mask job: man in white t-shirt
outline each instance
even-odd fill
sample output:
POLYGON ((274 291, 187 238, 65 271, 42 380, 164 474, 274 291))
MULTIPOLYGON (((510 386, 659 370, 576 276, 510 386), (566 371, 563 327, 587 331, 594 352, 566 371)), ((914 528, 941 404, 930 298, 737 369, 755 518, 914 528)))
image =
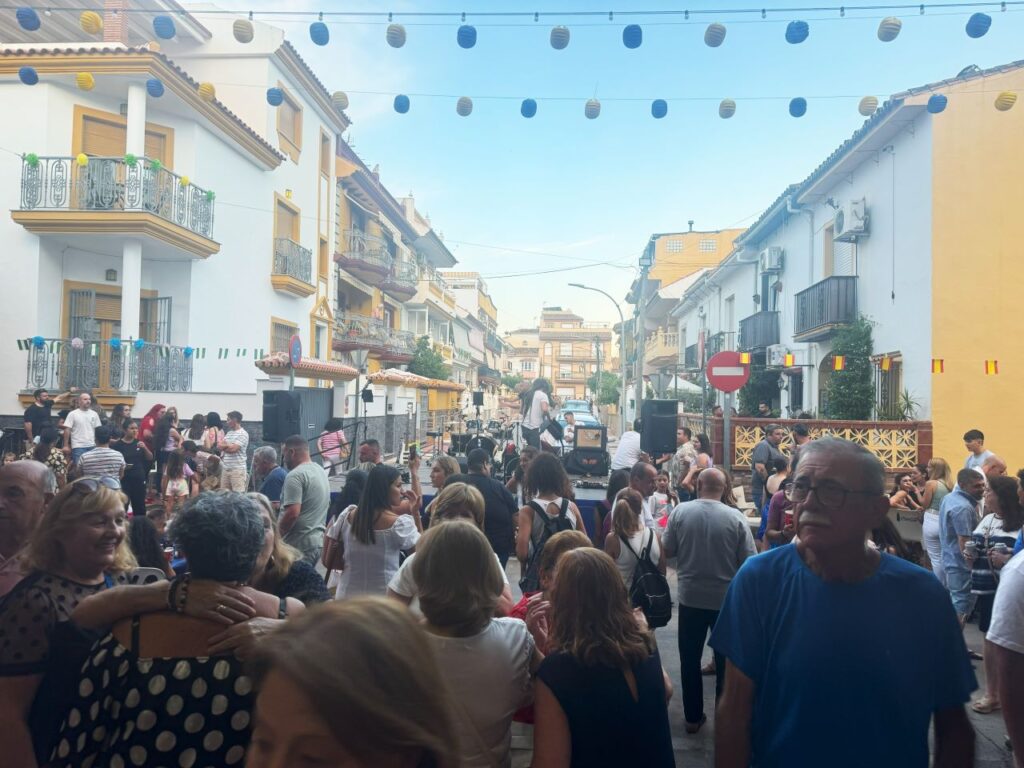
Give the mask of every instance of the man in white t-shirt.
POLYGON ((996 593, 990 625, 986 638, 986 652, 994 651, 996 655, 996 667, 1000 672, 998 679, 998 696, 1014 755, 1024 755, 1024 555, 1018 553, 1000 570, 1000 581, 996 593))
POLYGON ((81 456, 95 447, 95 430, 102 425, 98 414, 91 409, 92 401, 91 395, 87 393, 81 393, 78 399, 78 407, 69 413, 64 422, 64 452, 70 455, 71 462, 76 463, 81 456))
POLYGON ((647 461, 638 461, 630 469, 629 487, 637 492, 643 497, 642 520, 645 526, 649 528, 654 528, 655 524, 653 513, 653 496, 656 486, 657 469, 647 461))
POLYGON ((612 471, 619 469, 631 469, 641 458, 641 419, 636 419, 633 424, 633 428, 620 435, 617 448, 611 464, 612 471))
POLYGON ((249 440, 248 433, 241 427, 242 413, 235 411, 227 413, 227 422, 228 430, 218 446, 222 452, 222 489, 244 493, 247 489, 248 482, 247 465, 247 451, 249 440))

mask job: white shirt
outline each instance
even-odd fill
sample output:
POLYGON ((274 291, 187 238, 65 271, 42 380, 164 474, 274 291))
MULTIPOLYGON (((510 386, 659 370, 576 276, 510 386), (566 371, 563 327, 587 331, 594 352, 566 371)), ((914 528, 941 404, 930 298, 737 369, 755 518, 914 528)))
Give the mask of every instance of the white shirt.
POLYGON ((522 426, 529 429, 538 429, 541 425, 544 413, 542 404, 550 404, 548 397, 542 390, 536 390, 533 395, 530 407, 522 422, 522 426))
POLYGON ((964 465, 964 468, 969 469, 975 469, 980 471, 985 460, 994 455, 992 451, 985 450, 981 453, 976 455, 972 453, 967 458, 964 465))
POLYGON ((480 634, 465 638, 442 637, 428 632, 427 637, 434 650, 443 676, 456 701, 455 714, 460 754, 459 765, 470 768, 490 768, 496 766, 510 767, 510 728, 514 712, 533 701, 530 665, 534 650, 534 640, 520 619, 496 618, 480 634))
POLYGON ((101 426, 101 421, 97 413, 92 410, 82 410, 77 408, 68 414, 65 420, 65 428, 70 429, 70 444, 72 449, 91 447, 95 447, 95 429, 101 426))
MULTIPOLYGON (((412 599, 410 607, 414 612, 419 613, 418 600, 418 586, 415 581, 411 566, 417 554, 413 553, 408 555, 394 576, 387 585, 388 589, 403 597, 412 599)), ((501 566, 500 560, 495 553, 495 558, 498 563, 506 587, 510 586, 507 574, 501 566)))
POLYGON ((612 461, 611 468, 613 471, 619 469, 630 469, 640 460, 641 446, 641 434, 630 429, 619 438, 619 443, 612 461))
POLYGON ((221 458, 222 468, 229 471, 238 470, 245 470, 247 465, 247 451, 249 440, 248 434, 243 428, 239 427, 238 429, 229 431, 225 434, 224 439, 227 443, 239 445, 240 447, 238 451, 232 453, 225 451, 221 458))
POLYGON ((631 586, 634 571, 644 548, 650 540, 651 544, 650 560, 656 567, 659 561, 661 550, 657 535, 651 529, 643 528, 629 537, 629 547, 619 538, 620 552, 615 562, 617 568, 627 589, 631 586))
POLYGON ((343 543, 345 568, 338 577, 335 598, 340 599, 361 595, 385 596, 388 584, 395 576, 399 568, 398 560, 400 551, 414 547, 420 536, 410 515, 399 516, 390 529, 374 530, 374 544, 363 544, 352 535, 352 527, 348 520, 356 508, 353 504, 341 512, 325 534, 343 543))
POLYGON ((986 638, 989 641, 1005 649, 1024 654, 1024 557, 1024 553, 1018 553, 1001 569, 999 585, 995 597, 990 625, 986 638))

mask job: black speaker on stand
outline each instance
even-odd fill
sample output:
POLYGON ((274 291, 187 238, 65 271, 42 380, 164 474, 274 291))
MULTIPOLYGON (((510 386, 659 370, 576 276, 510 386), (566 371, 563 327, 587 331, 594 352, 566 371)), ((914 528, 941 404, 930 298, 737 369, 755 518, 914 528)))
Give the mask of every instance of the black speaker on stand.
POLYGON ((263 440, 267 442, 280 443, 292 435, 301 434, 300 425, 300 395, 296 392, 285 390, 269 390, 263 392, 263 413, 262 417, 263 431, 263 440))
POLYGON ((646 400, 642 402, 641 413, 642 426, 641 437, 641 449, 654 459, 666 453, 675 453, 677 448, 676 441, 676 433, 678 422, 678 402, 673 400, 646 400))

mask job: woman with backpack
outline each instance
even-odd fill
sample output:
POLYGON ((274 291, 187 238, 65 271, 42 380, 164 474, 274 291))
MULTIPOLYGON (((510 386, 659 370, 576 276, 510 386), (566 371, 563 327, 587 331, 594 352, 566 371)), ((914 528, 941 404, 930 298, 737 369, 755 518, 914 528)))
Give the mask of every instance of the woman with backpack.
POLYGON ((539 590, 538 562, 545 543, 556 532, 572 529, 586 531, 580 511, 570 498, 571 486, 567 475, 558 457, 548 453, 541 453, 531 462, 527 478, 528 490, 532 497, 530 503, 520 509, 518 516, 518 528, 516 540, 516 553, 522 565, 523 577, 519 583, 523 592, 539 590))
POLYGON ((642 511, 643 499, 640 493, 631 489, 625 489, 619 493, 612 514, 612 530, 606 536, 603 547, 605 552, 613 559, 627 589, 632 585, 636 568, 646 555, 663 576, 666 572, 666 561, 657 536, 654 530, 642 525, 642 511))

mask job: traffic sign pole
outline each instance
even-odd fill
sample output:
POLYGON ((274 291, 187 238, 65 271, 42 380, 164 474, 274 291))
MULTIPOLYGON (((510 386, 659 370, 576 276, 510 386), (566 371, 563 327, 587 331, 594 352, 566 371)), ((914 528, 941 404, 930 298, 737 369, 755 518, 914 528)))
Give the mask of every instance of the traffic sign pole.
POLYGON ((723 459, 722 464, 731 475, 732 468, 730 459, 731 453, 732 434, 731 429, 732 393, 725 393, 725 403, 723 413, 723 459))
POLYGON ((732 393, 738 390, 748 382, 750 377, 750 367, 740 362, 740 353, 733 351, 725 351, 715 354, 706 364, 706 379, 717 390, 725 393, 725 404, 723 410, 723 465, 731 471, 731 459, 732 437, 731 429, 732 393))

